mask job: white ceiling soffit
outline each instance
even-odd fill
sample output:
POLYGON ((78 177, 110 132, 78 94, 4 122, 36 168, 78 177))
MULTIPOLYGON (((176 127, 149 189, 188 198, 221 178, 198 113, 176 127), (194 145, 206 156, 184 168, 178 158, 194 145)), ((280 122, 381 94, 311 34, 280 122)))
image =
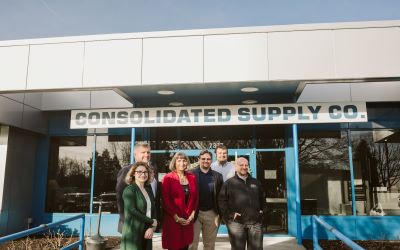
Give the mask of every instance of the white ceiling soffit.
POLYGON ((42 110, 46 111, 57 110, 84 109, 116 108, 128 108, 133 107, 133 104, 117 93, 112 90, 104 90, 100 91, 76 91, 54 92, 47 92, 43 93, 42 100, 42 110))
POLYGON ((391 82, 373 82, 351 83, 334 83, 312 84, 307 84, 299 97, 297 101, 298 103, 311 102, 349 102, 353 101, 378 102, 387 102, 400 101, 400 82, 396 81, 391 82))

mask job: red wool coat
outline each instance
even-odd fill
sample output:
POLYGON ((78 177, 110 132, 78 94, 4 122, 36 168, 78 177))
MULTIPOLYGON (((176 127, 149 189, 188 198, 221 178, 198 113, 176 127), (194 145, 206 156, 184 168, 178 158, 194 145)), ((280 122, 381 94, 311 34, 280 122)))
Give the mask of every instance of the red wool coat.
POLYGON ((187 219, 193 211, 197 209, 199 199, 195 175, 188 172, 185 173, 189 184, 189 195, 187 204, 185 201, 185 194, 178 177, 177 173, 174 171, 164 176, 162 183, 162 198, 164 213, 162 228, 162 247, 165 249, 180 249, 192 243, 193 239, 193 220, 189 225, 183 226, 174 221, 173 215, 176 214, 180 217, 187 219))

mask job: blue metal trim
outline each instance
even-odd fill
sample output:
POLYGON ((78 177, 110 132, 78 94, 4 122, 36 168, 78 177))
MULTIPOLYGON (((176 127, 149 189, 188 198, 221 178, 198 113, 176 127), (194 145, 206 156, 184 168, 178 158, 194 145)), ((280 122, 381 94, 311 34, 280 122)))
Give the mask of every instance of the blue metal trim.
POLYGON ((93 136, 93 144, 92 161, 92 165, 91 178, 90 197, 90 205, 89 203, 90 212, 89 210, 90 216, 89 222, 90 228, 90 233, 92 225, 91 222, 93 211, 93 207, 94 189, 95 169, 96 151, 96 142, 97 138, 96 134, 94 135, 93 136))
POLYGON ((301 214, 300 193, 300 182, 299 169, 298 148, 298 139, 297 128, 297 124, 292 124, 293 144, 294 156, 295 176, 296 196, 296 213, 297 233, 297 241, 300 246, 302 243, 302 237, 301 218, 301 214))
POLYGON ((45 136, 40 139, 36 153, 36 162, 35 162, 33 199, 36 202, 32 202, 33 221, 33 225, 39 225, 43 220, 43 214, 45 210, 46 204, 47 182, 48 176, 50 140, 50 136, 45 136))
POLYGON ((131 128, 131 149, 130 162, 131 164, 134 163, 134 146, 136 142, 136 130, 135 128, 131 128))
POLYGON ((348 246, 353 249, 357 250, 361 250, 365 249, 363 248, 350 239, 344 235, 339 231, 327 223, 322 219, 315 215, 312 216, 313 230, 313 237, 314 249, 320 249, 322 248, 318 248, 318 241, 317 226, 315 225, 317 222, 321 225, 327 230, 333 234, 339 239, 345 243, 348 246))
POLYGON ((355 195, 354 176, 353 160, 352 145, 352 141, 351 133, 350 129, 347 130, 348 140, 348 151, 349 157, 348 155, 349 160, 350 174, 351 180, 351 184, 352 202, 352 212, 355 217, 356 215, 356 202, 355 195))
POLYGON ((279 148, 275 149, 255 149, 256 152, 285 152, 286 149, 284 148, 279 148))
POLYGON ((81 227, 80 236, 80 240, 77 242, 73 243, 73 244, 63 248, 61 249, 71 249, 73 245, 74 246, 80 245, 79 250, 83 250, 84 238, 84 234, 85 216, 84 214, 80 214, 57 222, 55 222, 48 224, 43 224, 37 227, 9 235, 0 238, 0 244, 23 237, 33 234, 39 233, 61 225, 72 221, 80 219, 82 220, 81 227))
POLYGON ((313 215, 312 220, 313 236, 313 249, 319 250, 323 250, 322 249, 319 244, 318 241, 318 224, 317 224, 315 219, 313 215))

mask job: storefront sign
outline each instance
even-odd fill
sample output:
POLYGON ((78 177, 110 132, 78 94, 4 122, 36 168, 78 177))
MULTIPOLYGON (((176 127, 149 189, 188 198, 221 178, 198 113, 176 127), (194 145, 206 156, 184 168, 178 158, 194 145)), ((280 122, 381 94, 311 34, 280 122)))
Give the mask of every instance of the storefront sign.
POLYGON ((71 110, 71 128, 75 129, 84 128, 107 128, 130 127, 160 127, 183 126, 240 125, 263 124, 280 124, 325 123, 358 122, 367 122, 366 103, 302 103, 300 104, 271 104, 249 105, 221 106, 208 106, 149 108, 113 109, 91 110, 71 110))

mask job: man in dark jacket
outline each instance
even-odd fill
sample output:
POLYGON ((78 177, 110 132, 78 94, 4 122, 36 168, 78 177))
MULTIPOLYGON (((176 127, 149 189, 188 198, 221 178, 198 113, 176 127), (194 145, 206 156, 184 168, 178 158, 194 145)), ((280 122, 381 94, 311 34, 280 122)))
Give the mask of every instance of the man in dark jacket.
POLYGON ((189 247, 190 250, 197 250, 198 248, 200 232, 202 233, 203 245, 205 250, 211 250, 215 249, 215 242, 218 230, 220 219, 218 205, 218 195, 223 183, 223 176, 219 173, 211 169, 212 153, 207 150, 202 150, 199 155, 199 166, 195 169, 191 171, 196 177, 199 194, 199 204, 195 214, 194 235, 193 243, 189 247))
MULTIPOLYGON (((160 224, 159 218, 160 214, 160 185, 158 185, 157 170, 154 166, 151 166, 150 161, 151 154, 150 151, 150 145, 146 143, 137 143, 134 148, 134 156, 135 162, 144 162, 148 163, 150 168, 151 168, 152 172, 150 176, 152 179, 150 183, 153 194, 155 198, 156 212, 157 220, 159 226, 160 224)), ((125 178, 131 167, 131 165, 122 167, 117 175, 116 192, 117 205, 119 214, 118 232, 122 233, 122 229, 124 221, 124 206, 122 196, 124 190, 127 185, 125 181, 125 178)))
POLYGON ((262 185, 254 178, 249 175, 249 165, 247 159, 241 157, 236 160, 235 168, 236 172, 235 176, 229 179, 224 183, 220 192, 218 202, 222 217, 227 226, 231 246, 233 250, 242 250, 246 249, 246 243, 248 250, 259 250, 263 249, 263 243, 262 220, 266 203, 262 185))

